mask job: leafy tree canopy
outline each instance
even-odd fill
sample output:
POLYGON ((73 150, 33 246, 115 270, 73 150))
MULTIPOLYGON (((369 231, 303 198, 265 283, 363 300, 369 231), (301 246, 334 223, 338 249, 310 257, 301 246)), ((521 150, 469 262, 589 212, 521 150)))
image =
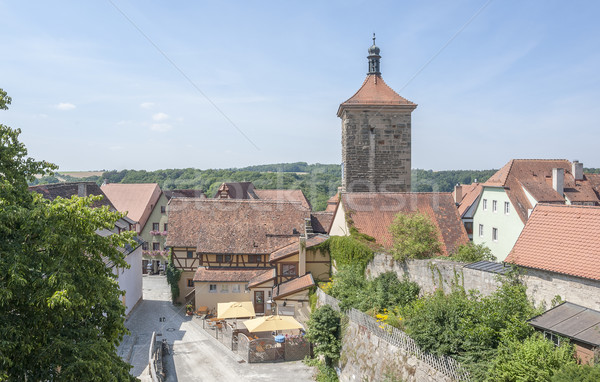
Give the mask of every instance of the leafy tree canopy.
POLYGON ((311 315, 307 325, 308 328, 306 338, 315 345, 314 349, 315 355, 320 355, 324 357, 326 366, 331 366, 331 362, 339 358, 341 347, 341 315, 328 305, 324 305, 315 310, 311 315))
MULTIPOLYGON (((20 131, 0 124, 0 274, 0 371, 0 380, 15 381, 112 381, 135 380, 129 373, 130 366, 118 357, 115 349, 126 331, 124 324, 124 306, 120 300, 121 294, 109 264, 122 268, 127 265, 119 248, 131 242, 131 236, 124 234, 105 237, 96 234, 97 229, 114 229, 114 223, 122 216, 106 207, 91 209, 90 205, 99 197, 46 200, 28 191, 27 183, 36 174, 46 173, 57 167, 44 162, 39 162, 27 157, 27 151, 18 138, 20 131)), ((3 107, 11 101, 4 92, 0 92, 3 107)))
POLYGON ((494 256, 489 248, 483 244, 475 244, 472 242, 468 242, 470 243, 460 245, 457 249, 455 253, 451 255, 452 260, 463 262, 474 262, 486 260, 489 261, 495 261, 496 257, 494 256))
POLYGON ((441 254, 441 244, 438 238, 438 231, 435 225, 431 221, 429 217, 420 213, 407 214, 403 213, 398 213, 395 218, 389 229, 393 238, 393 245, 392 254, 396 260, 403 261, 407 259, 420 259, 433 257, 441 254))

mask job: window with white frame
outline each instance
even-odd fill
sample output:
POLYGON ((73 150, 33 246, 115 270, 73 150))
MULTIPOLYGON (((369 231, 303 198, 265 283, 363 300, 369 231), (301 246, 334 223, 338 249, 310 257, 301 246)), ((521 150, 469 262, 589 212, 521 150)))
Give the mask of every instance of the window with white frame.
POLYGON ((484 228, 483 224, 479 224, 479 236, 482 237, 484 236, 484 228))
POLYGON ((220 293, 229 293, 229 285, 227 284, 222 284, 220 289, 220 293))
POLYGON ((494 200, 492 202, 492 210, 495 214, 497 211, 497 202, 498 201, 494 200))
POLYGON ((209 293, 216 293, 217 291, 217 285, 215 284, 209 284, 209 293))
POLYGON ((486 211, 487 211, 487 199, 483 199, 482 204, 483 202, 483 210, 486 211))
POLYGON ((504 214, 508 215, 510 212, 510 203, 508 202, 504 202, 504 214))
POLYGON ((239 284, 236 284, 232 285, 232 293, 240 293, 240 286, 239 284))
POLYGON ((498 241, 498 229, 496 228, 492 228, 492 240, 494 241, 498 241))

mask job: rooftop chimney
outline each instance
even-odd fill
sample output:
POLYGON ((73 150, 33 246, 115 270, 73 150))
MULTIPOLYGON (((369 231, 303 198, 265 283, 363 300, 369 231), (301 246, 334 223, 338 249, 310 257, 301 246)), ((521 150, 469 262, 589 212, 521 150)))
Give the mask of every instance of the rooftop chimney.
POLYGON ((87 185, 84 183, 78 183, 78 197, 85 197, 87 193, 86 191, 87 185))
POLYGON ((572 164, 572 173, 575 180, 583 180, 583 163, 580 163, 578 160, 574 160, 572 164))
POLYGON ((552 186, 555 191, 562 197, 563 197, 564 193, 564 169, 562 168, 553 168, 552 171, 552 186))
POLYGON ((456 184, 454 190, 454 194, 455 203, 458 204, 461 202, 463 196, 462 193, 462 187, 460 184, 456 184))
POLYGON ((308 238, 309 236, 313 234, 313 230, 312 225, 311 218, 305 218, 305 233, 304 237, 308 238))

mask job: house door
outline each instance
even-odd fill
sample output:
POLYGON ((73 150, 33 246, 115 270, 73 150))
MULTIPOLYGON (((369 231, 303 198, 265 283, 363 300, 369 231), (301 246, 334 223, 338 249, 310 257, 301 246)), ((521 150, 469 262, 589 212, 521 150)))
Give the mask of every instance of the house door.
POLYGON ((254 305, 255 313, 260 313, 260 314, 264 313, 264 291, 254 291, 254 305))

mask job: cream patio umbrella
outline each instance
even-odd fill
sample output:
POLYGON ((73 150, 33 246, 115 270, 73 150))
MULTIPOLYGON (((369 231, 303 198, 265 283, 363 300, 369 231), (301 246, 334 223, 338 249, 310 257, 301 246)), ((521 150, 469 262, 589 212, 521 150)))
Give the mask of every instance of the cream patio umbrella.
POLYGON ((303 329, 303 326, 296 320, 292 317, 288 316, 273 315, 275 316, 266 316, 244 321, 243 324, 245 325, 249 332, 262 332, 275 331, 297 329, 303 329))
POLYGON ((234 318, 238 318, 255 317, 255 313, 254 308, 252 302, 230 302, 226 303, 217 303, 217 318, 221 319, 234 318))

